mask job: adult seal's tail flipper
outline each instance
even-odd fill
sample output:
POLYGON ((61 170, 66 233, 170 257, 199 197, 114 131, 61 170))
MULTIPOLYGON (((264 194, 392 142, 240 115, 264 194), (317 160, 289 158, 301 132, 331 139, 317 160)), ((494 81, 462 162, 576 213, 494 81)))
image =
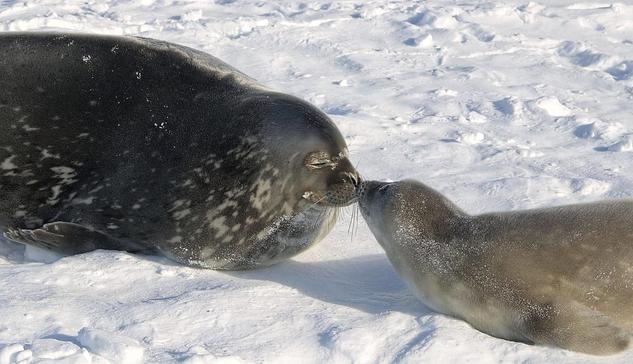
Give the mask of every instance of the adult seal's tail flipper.
POLYGON ((395 269, 416 295, 434 310, 463 319, 476 328, 493 336, 511 340, 555 346, 596 355, 612 354, 630 348, 633 329, 633 243, 633 200, 620 200, 529 210, 469 215, 436 191, 416 181, 383 182, 369 181, 359 186, 359 202, 361 213, 395 269))
POLYGON ((70 255, 99 248, 133 251, 157 251, 183 264, 218 269, 243 269, 269 265, 294 256, 318 242, 331 228, 338 208, 354 202, 358 174, 350 163, 345 141, 330 118, 309 103, 292 96, 270 90, 215 57, 184 46, 144 38, 60 33, 0 33, 0 216, 0 231, 13 240, 70 255))

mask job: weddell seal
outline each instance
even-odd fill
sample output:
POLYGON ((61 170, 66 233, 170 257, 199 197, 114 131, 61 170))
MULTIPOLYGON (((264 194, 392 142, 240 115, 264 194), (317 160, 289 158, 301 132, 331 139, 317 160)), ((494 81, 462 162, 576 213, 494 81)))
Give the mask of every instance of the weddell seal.
POLYGON ((332 121, 315 107, 295 97, 268 90, 234 68, 209 55, 187 47, 151 39, 80 34, 6 33, 0 35, 0 226, 6 238, 65 254, 81 253, 100 248, 163 254, 184 264, 219 269, 242 269, 272 264, 297 254, 320 240, 331 228, 338 208, 354 202, 359 177, 349 160, 345 141, 332 121))
POLYGON ((359 188, 359 202, 361 213, 399 275, 416 295, 431 309, 463 319, 479 330, 499 338, 553 346, 596 355, 612 354, 629 348, 633 325, 633 200, 618 200, 530 210, 468 215, 436 191, 416 181, 408 180, 394 183, 364 182, 359 188))

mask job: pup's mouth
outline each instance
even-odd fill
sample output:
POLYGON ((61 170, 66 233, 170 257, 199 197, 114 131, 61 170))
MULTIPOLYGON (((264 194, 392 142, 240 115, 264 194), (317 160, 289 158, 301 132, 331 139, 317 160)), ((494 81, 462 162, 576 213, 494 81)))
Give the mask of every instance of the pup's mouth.
POLYGON ((365 209, 364 202, 367 202, 363 199, 365 199, 367 192, 367 181, 363 181, 357 185, 355 189, 355 192, 358 202, 361 211, 365 209))

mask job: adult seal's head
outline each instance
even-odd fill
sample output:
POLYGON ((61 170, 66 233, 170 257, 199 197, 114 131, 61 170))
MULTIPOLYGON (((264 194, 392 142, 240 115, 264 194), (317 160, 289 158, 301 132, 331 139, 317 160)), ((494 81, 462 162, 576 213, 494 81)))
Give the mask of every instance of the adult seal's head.
POLYGON ((359 177, 349 160, 345 142, 333 122, 317 108, 298 98, 269 90, 215 57, 181 45, 144 38, 52 33, 0 33, 0 131, 0 230, 12 240, 69 255, 101 248, 143 252, 159 252, 184 264, 219 269, 243 269, 272 264, 295 255, 320 241, 333 226, 338 208, 354 202, 359 177))
POLYGON ((360 181, 359 176, 349 160, 349 153, 345 142, 339 131, 330 118, 310 104, 295 97, 278 93, 258 93, 244 98, 238 107, 247 113, 241 117, 257 121, 261 126, 259 133, 260 153, 275 160, 276 167, 286 170, 285 178, 290 181, 293 188, 286 191, 290 200, 305 204, 329 207, 342 207, 356 201, 356 188, 360 181))
POLYGON ((633 200, 608 201, 540 209, 469 215, 436 191, 421 183, 409 180, 389 183, 372 181, 362 183, 359 188, 359 203, 362 215, 398 273, 419 298, 432 309, 463 319, 476 328, 491 335, 511 340, 555 346, 596 355, 613 354, 629 348, 633 331, 633 309, 630 304, 633 297, 633 246, 630 241, 633 234, 633 200))

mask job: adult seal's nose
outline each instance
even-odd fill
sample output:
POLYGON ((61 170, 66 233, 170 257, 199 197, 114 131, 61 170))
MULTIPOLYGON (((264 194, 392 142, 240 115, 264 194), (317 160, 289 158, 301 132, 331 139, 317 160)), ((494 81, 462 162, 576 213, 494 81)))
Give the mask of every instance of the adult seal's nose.
POLYGON ((339 160, 334 171, 338 176, 343 175, 346 182, 351 182, 356 187, 360 182, 360 178, 358 173, 347 157, 344 157, 339 160))
POLYGON ((351 182, 354 186, 356 188, 362 183, 362 179, 358 173, 356 172, 349 172, 345 174, 348 179, 350 183, 351 182))

